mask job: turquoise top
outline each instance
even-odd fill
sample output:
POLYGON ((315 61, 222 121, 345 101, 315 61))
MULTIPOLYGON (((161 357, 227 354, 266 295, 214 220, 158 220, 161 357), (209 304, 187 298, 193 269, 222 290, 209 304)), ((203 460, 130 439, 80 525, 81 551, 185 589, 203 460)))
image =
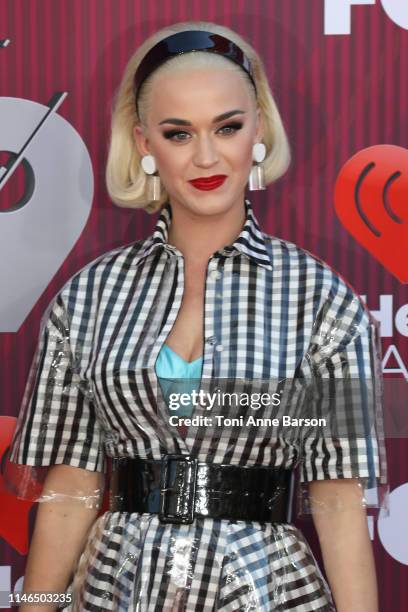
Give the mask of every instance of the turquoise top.
MULTIPOLYGON (((156 360, 155 369, 166 403, 169 405, 169 397, 170 393, 190 393, 194 388, 198 389, 201 378, 201 374, 203 358, 202 356, 191 362, 186 361, 181 357, 166 344, 164 344, 161 349, 156 360)), ((194 406, 192 405, 182 405, 176 410, 171 410, 172 414, 183 417, 187 416, 191 416, 194 406)))

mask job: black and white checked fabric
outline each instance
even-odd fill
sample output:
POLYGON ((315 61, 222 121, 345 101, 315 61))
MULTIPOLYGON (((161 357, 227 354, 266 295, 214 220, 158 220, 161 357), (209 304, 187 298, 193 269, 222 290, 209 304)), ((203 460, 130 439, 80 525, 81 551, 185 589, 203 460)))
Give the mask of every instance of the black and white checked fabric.
MULTIPOLYGON (((43 317, 39 341, 26 389, 11 450, 11 461, 37 467, 65 464, 95 471, 106 471, 106 457, 142 457, 158 459, 165 453, 191 453, 200 460, 247 466, 257 464, 300 469, 300 482, 342 477, 379 478, 378 446, 374 435, 363 439, 308 436, 300 446, 297 440, 284 439, 267 428, 258 428, 251 437, 190 427, 185 438, 168 421, 167 407, 161 396, 154 366, 159 352, 174 323, 181 304, 184 280, 182 253, 167 243, 172 208, 166 203, 151 236, 101 255, 73 276, 51 302, 43 317)), ((85 570, 72 610, 133 610, 155 612, 334 611, 330 591, 301 533, 293 525, 206 519, 196 519, 192 525, 161 525, 155 515, 109 512, 98 518, 80 561, 85 570)), ((249 200, 245 200, 246 221, 236 241, 213 254, 209 261, 205 285, 203 379, 282 380, 314 376, 323 379, 371 379, 379 374, 375 327, 367 311, 350 287, 326 264, 296 245, 261 232, 249 200)))

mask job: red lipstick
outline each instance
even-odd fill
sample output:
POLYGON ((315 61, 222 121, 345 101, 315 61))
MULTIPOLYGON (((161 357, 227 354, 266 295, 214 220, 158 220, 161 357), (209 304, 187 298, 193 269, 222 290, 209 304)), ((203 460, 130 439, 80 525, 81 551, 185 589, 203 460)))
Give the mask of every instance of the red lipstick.
POLYGON ((202 177, 188 181, 196 188, 202 190, 210 190, 215 189, 220 186, 224 182, 227 177, 226 175, 214 175, 210 177, 202 177))

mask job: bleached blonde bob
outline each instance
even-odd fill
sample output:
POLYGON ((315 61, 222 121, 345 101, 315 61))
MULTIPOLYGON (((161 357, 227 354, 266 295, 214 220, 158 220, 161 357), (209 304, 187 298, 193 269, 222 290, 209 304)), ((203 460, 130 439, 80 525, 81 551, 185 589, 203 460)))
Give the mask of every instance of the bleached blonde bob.
POLYGON ((181 70, 221 66, 234 71, 242 77, 256 105, 260 108, 264 126, 263 142, 266 147, 266 157, 263 163, 265 175, 265 183, 269 184, 275 181, 286 172, 291 160, 289 144, 280 114, 272 95, 262 61, 253 47, 235 32, 227 27, 210 22, 191 21, 176 23, 157 31, 144 42, 129 59, 122 78, 113 100, 111 131, 106 170, 106 185, 111 200, 119 206, 130 208, 142 208, 151 213, 159 211, 167 200, 168 195, 162 183, 160 200, 153 202, 146 200, 146 181, 147 177, 140 164, 141 159, 135 143, 133 131, 136 124, 146 125, 152 82, 161 74, 181 70), (136 70, 146 53, 159 41, 175 33, 192 29, 210 31, 230 39, 241 48, 251 62, 257 91, 257 96, 248 76, 241 67, 225 57, 214 53, 203 51, 181 54, 168 60, 158 67, 143 83, 138 94, 139 117, 136 108, 133 81, 136 70))

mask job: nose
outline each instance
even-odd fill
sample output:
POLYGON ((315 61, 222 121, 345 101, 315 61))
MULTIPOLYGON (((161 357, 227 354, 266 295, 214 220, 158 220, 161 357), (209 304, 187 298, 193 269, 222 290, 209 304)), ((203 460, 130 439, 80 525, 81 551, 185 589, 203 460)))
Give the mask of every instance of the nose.
POLYGON ((196 166, 205 167, 210 167, 216 163, 219 158, 217 149, 215 144, 210 136, 201 136, 197 138, 195 149, 194 152, 193 161, 196 166))

